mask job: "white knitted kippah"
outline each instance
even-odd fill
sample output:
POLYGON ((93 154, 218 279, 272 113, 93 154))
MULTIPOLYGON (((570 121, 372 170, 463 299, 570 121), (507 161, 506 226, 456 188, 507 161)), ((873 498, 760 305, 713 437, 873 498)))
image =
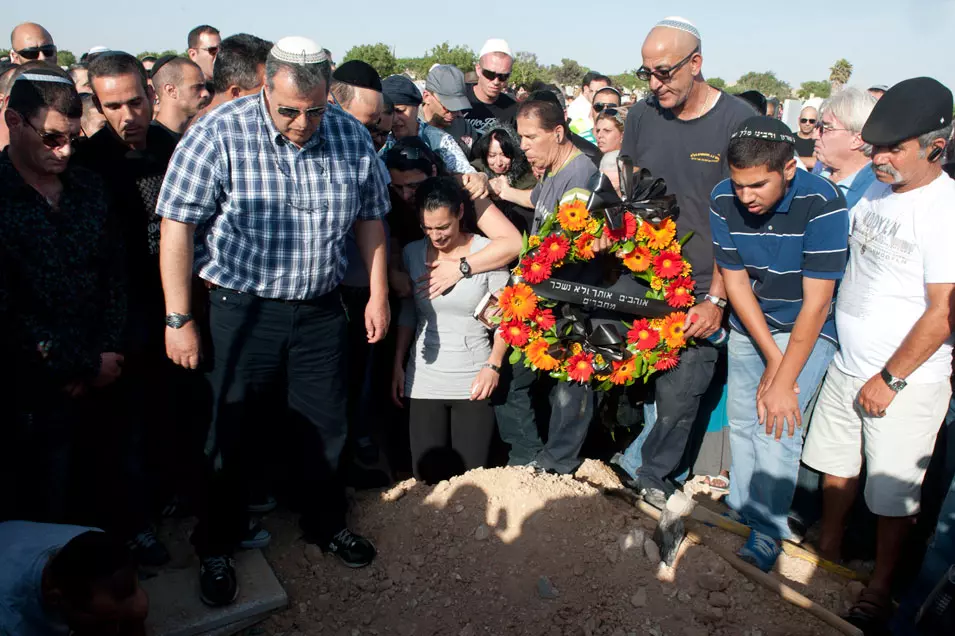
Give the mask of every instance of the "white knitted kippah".
POLYGON ((280 61, 293 64, 313 64, 323 62, 328 59, 322 48, 311 39, 299 36, 289 36, 278 40, 271 50, 270 55, 280 61))
POLYGON ((655 25, 657 27, 665 27, 683 31, 692 35, 699 40, 702 40, 699 30, 693 23, 686 19, 678 16, 670 16, 662 20, 655 25))
POLYGON ((74 86, 74 84, 72 80, 57 75, 33 73, 23 73, 16 78, 15 82, 24 81, 57 83, 61 83, 74 86))

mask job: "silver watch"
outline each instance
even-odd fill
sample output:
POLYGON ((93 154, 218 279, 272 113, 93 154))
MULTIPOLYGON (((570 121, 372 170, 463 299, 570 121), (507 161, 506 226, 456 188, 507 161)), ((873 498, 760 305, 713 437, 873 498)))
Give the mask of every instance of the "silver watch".
POLYGON ((719 297, 708 294, 706 294, 704 298, 721 309, 725 309, 727 305, 727 300, 719 297))

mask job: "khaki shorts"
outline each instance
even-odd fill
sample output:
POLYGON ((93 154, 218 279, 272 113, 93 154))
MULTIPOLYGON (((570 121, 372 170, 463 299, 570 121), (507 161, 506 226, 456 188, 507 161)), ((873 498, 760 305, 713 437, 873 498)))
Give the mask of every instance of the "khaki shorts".
POLYGON ((867 469, 865 500, 870 510, 877 515, 891 517, 910 516, 919 513, 922 482, 935 446, 936 437, 947 411, 952 392, 949 381, 931 384, 910 385, 900 391, 880 419, 862 415, 856 402, 858 394, 867 380, 848 376, 830 365, 817 402, 803 451, 803 462, 815 470, 838 477, 851 478, 860 474, 864 457, 867 469))

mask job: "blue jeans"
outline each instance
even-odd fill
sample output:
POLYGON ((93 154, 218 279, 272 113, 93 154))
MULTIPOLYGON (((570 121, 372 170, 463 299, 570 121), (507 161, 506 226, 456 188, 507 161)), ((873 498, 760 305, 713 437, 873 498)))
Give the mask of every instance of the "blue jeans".
MULTIPOLYGON (((727 503, 734 510, 742 514, 753 529, 777 539, 786 539, 790 534, 787 517, 795 490, 803 439, 800 429, 790 438, 785 432, 778 442, 772 434, 767 435, 764 426, 759 424, 755 396, 761 377, 765 370, 765 359, 751 337, 732 331, 728 347, 728 390, 727 413, 729 422, 732 460, 730 493, 727 503)), ((819 337, 797 380, 800 390, 798 401, 803 414, 823 379, 836 350, 835 344, 819 337)), ((785 352, 790 334, 781 332, 773 337, 781 351, 785 352)))

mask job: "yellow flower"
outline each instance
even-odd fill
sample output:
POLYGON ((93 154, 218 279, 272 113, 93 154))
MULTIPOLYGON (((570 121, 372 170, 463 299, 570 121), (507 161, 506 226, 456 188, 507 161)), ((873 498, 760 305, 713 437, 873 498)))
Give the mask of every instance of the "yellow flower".
POLYGON ((646 234, 648 246, 654 249, 664 249, 673 241, 676 233, 676 227, 674 222, 670 218, 663 220, 656 228, 646 222, 641 228, 641 231, 646 231, 646 234))
POLYGON ((683 270, 682 268, 681 276, 686 277, 690 276, 692 273, 692 266, 689 261, 684 261, 683 270))
POLYGON ((595 218, 591 218, 587 224, 586 228, 586 232, 595 236, 599 228, 599 221, 595 218))
POLYGON ((571 346, 571 351, 573 355, 576 355, 582 352, 582 346, 578 343, 573 343, 571 346))
POLYGON ((541 238, 537 235, 531 235, 528 240, 528 247, 535 248, 539 246, 541 242, 541 238))
POLYGON ((664 282, 662 278, 656 276, 652 276, 650 284, 652 290, 658 291, 662 290, 664 282))

